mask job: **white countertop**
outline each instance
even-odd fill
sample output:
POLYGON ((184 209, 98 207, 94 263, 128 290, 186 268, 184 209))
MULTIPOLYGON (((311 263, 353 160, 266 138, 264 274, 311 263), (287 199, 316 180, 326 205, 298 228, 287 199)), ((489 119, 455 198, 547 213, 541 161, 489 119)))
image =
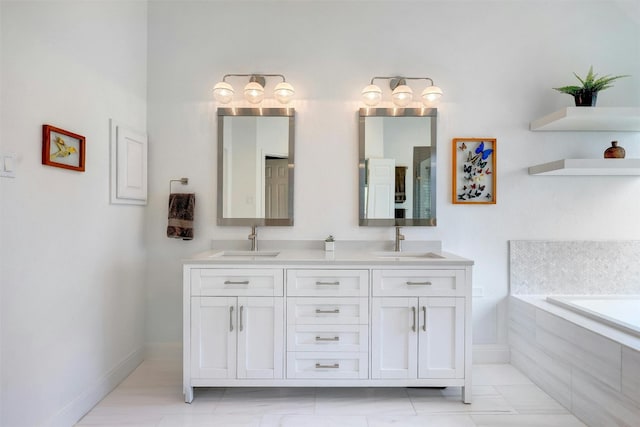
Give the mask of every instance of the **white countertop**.
POLYGON ((321 249, 277 249, 261 250, 256 253, 244 250, 236 250, 214 249, 196 254, 182 262, 186 264, 244 265, 248 264, 273 265, 290 265, 294 264, 315 265, 378 265, 421 266, 425 267, 438 266, 468 266, 473 265, 473 261, 448 252, 434 251, 410 251, 396 253, 392 251, 360 250, 345 250, 325 251, 321 249))

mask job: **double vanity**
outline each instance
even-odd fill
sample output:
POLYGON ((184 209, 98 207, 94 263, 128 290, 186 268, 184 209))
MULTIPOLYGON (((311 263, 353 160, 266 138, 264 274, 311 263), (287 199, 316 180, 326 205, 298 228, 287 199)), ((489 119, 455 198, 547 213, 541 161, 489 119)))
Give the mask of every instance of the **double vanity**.
POLYGON ((321 249, 282 249, 254 251, 213 250, 185 260, 183 270, 184 302, 184 393, 186 402, 193 401, 195 387, 365 387, 413 387, 462 386, 462 401, 471 402, 471 305, 472 261, 441 251, 375 251, 365 242, 360 249, 349 249, 327 252, 321 249))
POLYGON ((359 226, 396 227, 395 252, 390 242, 338 242, 338 251, 322 251, 322 242, 282 242, 257 248, 257 226, 293 226, 295 151, 295 112, 293 108, 218 108, 218 153, 217 224, 221 226, 249 226, 253 251, 231 250, 231 245, 194 256, 183 264, 184 344, 184 401, 192 402, 196 387, 434 387, 453 386, 462 388, 462 401, 471 403, 471 315, 472 261, 427 246, 415 251, 399 251, 403 239, 399 226, 436 226, 436 108, 362 108, 359 112, 359 157, 352 171, 359 174, 359 226))

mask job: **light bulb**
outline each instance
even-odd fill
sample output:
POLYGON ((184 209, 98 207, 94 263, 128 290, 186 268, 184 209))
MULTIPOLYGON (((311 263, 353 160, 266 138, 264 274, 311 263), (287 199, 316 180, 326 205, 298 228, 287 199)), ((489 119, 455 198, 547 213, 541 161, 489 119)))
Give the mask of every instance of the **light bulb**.
POLYGON ((431 105, 436 102, 442 97, 443 93, 442 89, 436 86, 432 85, 424 89, 421 95, 422 100, 425 106, 431 105))
POLYGON ((264 97, 264 88, 259 83, 255 82, 250 82, 245 86, 244 91, 244 95, 246 100, 251 103, 254 104, 260 103, 264 97))
POLYGON ((365 104, 369 106, 374 106, 378 104, 381 100, 382 96, 382 90, 376 85, 372 84, 365 87, 362 92, 362 99, 365 104))
POLYGON ((282 83, 277 84, 274 90, 274 96, 278 102, 282 104, 286 104, 290 102, 295 92, 291 84, 284 82, 280 82, 282 83))
POLYGON ((413 91, 409 86, 405 85, 399 85, 392 91, 392 99, 394 104, 400 107, 404 107, 410 104, 413 98, 413 91))
POLYGON ((229 84, 223 81, 218 83, 214 86, 213 93, 215 99, 222 104, 226 104, 232 101, 233 97, 234 91, 233 87, 229 84))

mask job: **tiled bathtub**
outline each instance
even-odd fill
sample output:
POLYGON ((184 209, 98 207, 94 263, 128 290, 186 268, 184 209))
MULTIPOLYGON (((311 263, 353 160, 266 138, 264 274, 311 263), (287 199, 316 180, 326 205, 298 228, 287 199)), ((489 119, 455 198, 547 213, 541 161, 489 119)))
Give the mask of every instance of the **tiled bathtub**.
POLYGON ((640 337, 626 332, 546 301, 546 297, 536 296, 512 296, 509 301, 509 341, 511 349, 511 363, 525 373, 540 387, 590 426, 640 426, 640 337))

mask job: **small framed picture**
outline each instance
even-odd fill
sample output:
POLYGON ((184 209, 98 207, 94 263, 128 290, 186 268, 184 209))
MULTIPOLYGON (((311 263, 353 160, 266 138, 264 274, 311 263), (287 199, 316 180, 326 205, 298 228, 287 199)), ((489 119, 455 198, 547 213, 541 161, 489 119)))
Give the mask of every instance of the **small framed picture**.
POLYGON ((79 171, 85 171, 85 137, 50 125, 43 125, 42 164, 57 167, 79 171))
POLYGON ((496 204, 496 138, 454 138, 452 146, 452 204, 496 204))

